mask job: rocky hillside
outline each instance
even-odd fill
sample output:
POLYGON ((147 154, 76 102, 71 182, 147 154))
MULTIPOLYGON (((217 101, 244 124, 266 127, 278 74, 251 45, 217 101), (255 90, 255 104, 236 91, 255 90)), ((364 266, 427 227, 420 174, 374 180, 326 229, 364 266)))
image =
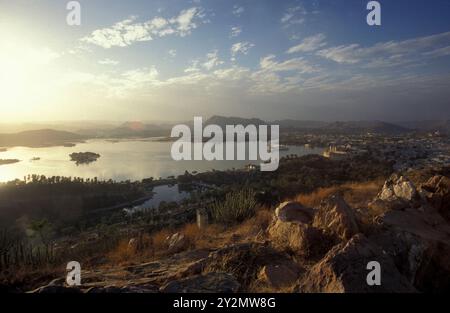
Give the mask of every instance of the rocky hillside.
MULTIPOLYGON (((277 207, 269 224, 244 236, 235 230, 227 233, 217 233, 209 239, 217 245, 199 249, 186 249, 186 238, 180 232, 168 236, 165 243, 170 254, 150 262, 104 267, 82 271, 82 285, 78 288, 64 287, 64 277, 59 278, 33 291, 37 293, 60 292, 102 293, 109 292, 267 292, 433 292, 450 290, 450 178, 440 175, 435 175, 415 184, 405 176, 394 174, 385 183, 377 195, 366 205, 351 207, 339 192, 328 196, 315 207, 308 207, 296 201, 283 202, 277 207), (376 260, 381 266, 381 285, 370 286, 366 283, 367 263, 376 260), (227 240, 223 246, 225 236, 227 240)), ((134 249, 137 244, 137 239, 131 239, 127 248, 134 249)))

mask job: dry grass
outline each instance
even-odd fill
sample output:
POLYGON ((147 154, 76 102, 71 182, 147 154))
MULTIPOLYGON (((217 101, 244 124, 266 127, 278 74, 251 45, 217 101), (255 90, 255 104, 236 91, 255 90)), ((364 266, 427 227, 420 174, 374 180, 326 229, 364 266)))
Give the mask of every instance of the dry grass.
POLYGON ((120 241, 115 249, 110 252, 107 256, 109 260, 115 264, 122 264, 127 261, 135 257, 136 253, 135 249, 131 249, 128 244, 128 240, 125 239, 120 241))
POLYGON ((264 233, 268 227, 272 219, 273 215, 273 211, 268 208, 264 207, 257 210, 255 215, 251 218, 239 225, 231 229, 233 233, 243 237, 246 237, 258 235, 260 233, 264 233))
POLYGON ((203 229, 199 229, 195 223, 190 223, 175 229, 165 229, 149 234, 144 234, 135 238, 135 243, 130 246, 128 238, 121 240, 115 248, 106 255, 111 264, 108 265, 115 265, 119 264, 123 265, 149 261, 168 255, 173 252, 168 251, 168 238, 176 233, 184 234, 185 242, 182 250, 209 248, 217 247, 222 242, 220 236, 224 228, 218 225, 209 225, 203 229))
POLYGON ((324 188, 320 188, 309 194, 300 194, 292 200, 298 201, 306 206, 313 207, 317 207, 321 201, 333 194, 340 193, 348 204, 354 208, 367 206, 368 202, 374 198, 381 188, 383 183, 382 179, 373 181, 354 183, 346 183, 341 185, 324 188))

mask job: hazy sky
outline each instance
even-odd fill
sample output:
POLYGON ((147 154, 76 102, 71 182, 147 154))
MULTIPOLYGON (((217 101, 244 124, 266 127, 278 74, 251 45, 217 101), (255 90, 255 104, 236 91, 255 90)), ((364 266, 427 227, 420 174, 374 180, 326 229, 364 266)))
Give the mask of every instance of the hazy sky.
POLYGON ((267 119, 289 118, 327 120, 375 119, 398 120, 450 118, 450 0, 382 0, 382 26, 371 27, 366 24, 367 0, 326 0, 304 1, 254 0, 244 1, 222 0, 175 1, 113 0, 81 0, 81 26, 69 26, 66 22, 66 0, 0 0, 0 99, 1 121, 82 120, 173 120, 190 119, 193 115, 208 116, 213 114, 251 116, 267 119))

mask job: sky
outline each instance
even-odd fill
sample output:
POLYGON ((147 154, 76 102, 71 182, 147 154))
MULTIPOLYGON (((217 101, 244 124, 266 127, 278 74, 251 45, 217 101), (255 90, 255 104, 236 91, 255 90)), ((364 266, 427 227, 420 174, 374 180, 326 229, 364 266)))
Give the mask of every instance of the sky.
POLYGON ((450 0, 381 0, 381 26, 369 26, 366 21, 368 0, 250 0, 244 1, 222 0, 162 0, 158 1, 130 0, 80 0, 81 25, 68 25, 66 0, 0 0, 0 102, 1 122, 67 120, 186 120, 196 116, 224 115, 262 118, 268 120, 282 119, 319 120, 394 120, 450 119, 450 0))

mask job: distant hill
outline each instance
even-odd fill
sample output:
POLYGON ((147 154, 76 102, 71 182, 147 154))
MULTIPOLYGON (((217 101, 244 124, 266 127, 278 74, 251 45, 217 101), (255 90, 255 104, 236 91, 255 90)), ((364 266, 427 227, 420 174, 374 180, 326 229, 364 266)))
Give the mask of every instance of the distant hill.
POLYGON ((450 120, 424 120, 422 121, 411 121, 399 122, 398 124, 404 127, 420 131, 439 131, 450 134, 450 120))
POLYGON ((227 117, 215 115, 210 118, 204 122, 205 125, 214 124, 223 127, 227 125, 244 125, 244 126, 252 124, 257 126, 267 124, 267 122, 257 118, 249 118, 231 117, 227 117))
POLYGON ((52 146, 56 146, 77 143, 75 142, 80 142, 84 139, 81 135, 70 132, 65 131, 61 131, 50 129, 42 129, 40 130, 36 130, 24 131, 16 133, 6 134, 0 134, 0 146, 7 147, 18 146, 37 147, 52 146))
POLYGON ((283 129, 289 128, 298 129, 313 129, 323 127, 327 125, 329 123, 321 121, 302 120, 285 119, 281 120, 276 120, 270 123, 273 124, 278 125, 283 129))
POLYGON ((104 135, 107 137, 121 138, 140 137, 140 138, 151 137, 166 136, 170 134, 170 128, 166 126, 155 125, 151 124, 147 124, 140 122, 126 122, 116 128, 106 131, 104 135))
POLYGON ((327 125, 320 129, 325 131, 344 134, 361 133, 367 133, 390 134, 405 133, 412 130, 398 125, 380 121, 350 121, 348 122, 334 122, 327 125))

